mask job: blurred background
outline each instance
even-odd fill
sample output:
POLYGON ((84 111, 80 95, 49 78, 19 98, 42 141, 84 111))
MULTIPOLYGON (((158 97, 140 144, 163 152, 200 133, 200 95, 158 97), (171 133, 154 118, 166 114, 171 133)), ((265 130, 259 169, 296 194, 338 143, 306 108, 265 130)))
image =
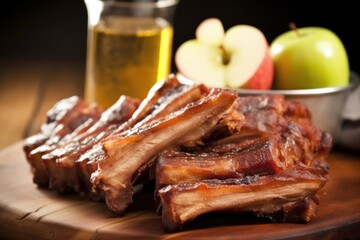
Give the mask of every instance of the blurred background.
MULTIPOLYGON (((227 0, 220 1, 198 0, 180 0, 175 18, 173 52, 177 49, 183 42, 194 37, 195 29, 202 20, 211 17, 216 17, 222 20, 225 29, 237 24, 250 24, 260 29, 265 35, 269 43, 278 35, 288 30, 288 22, 295 22, 298 27, 311 26, 322 26, 334 31, 343 42, 348 53, 351 69, 360 73, 360 61, 358 55, 360 51, 360 37, 357 32, 358 14, 358 9, 355 5, 355 1, 291 1, 227 0)), ((14 60, 64 60, 79 61, 85 70, 87 23, 87 17, 86 8, 83 0, 61 0, 31 1, 20 0, 16 1, 6 1, 1 4, 0 11, 0 59, 7 61, 14 60)), ((173 71, 177 70, 173 64, 173 71)))

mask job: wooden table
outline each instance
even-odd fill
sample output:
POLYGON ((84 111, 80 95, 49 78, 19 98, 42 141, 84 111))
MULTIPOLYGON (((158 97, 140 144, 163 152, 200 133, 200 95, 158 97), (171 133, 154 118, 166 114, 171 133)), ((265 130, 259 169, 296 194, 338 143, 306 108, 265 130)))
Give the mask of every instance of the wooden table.
POLYGON ((110 239, 117 237, 127 239, 201 239, 205 238, 218 239, 326 239, 360 239, 360 155, 334 149, 329 158, 331 169, 330 181, 322 192, 319 209, 318 216, 308 224, 271 223, 253 218, 223 215, 207 215, 196 220, 193 225, 182 232, 173 234, 167 234, 162 230, 160 217, 155 214, 151 193, 144 193, 136 197, 135 204, 124 217, 113 217, 107 210, 105 204, 82 199, 77 196, 60 196, 50 191, 38 189, 32 182, 30 173, 21 148, 23 138, 37 132, 47 110, 56 102, 63 98, 73 95, 83 96, 84 63, 75 62, 54 62, 26 61, 8 62, 2 61, 0 67, 0 214, 0 239, 110 239))

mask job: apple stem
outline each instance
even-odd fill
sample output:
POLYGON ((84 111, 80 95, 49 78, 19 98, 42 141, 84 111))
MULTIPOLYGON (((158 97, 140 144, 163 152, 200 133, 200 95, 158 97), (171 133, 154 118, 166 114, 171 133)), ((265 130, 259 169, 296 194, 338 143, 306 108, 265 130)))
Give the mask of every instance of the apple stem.
POLYGON ((222 62, 225 66, 226 65, 230 62, 230 54, 227 52, 223 46, 221 46, 222 54, 222 62))
POLYGON ((301 36, 300 32, 299 32, 297 27, 294 22, 290 22, 292 23, 289 23, 289 28, 295 32, 297 36, 301 37, 299 36, 301 36))

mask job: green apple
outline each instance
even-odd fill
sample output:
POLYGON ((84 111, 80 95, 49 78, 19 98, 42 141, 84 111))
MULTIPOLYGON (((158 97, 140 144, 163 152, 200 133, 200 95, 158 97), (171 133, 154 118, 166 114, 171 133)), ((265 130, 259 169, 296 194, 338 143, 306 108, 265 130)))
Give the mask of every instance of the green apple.
POLYGON ((337 86, 346 86, 349 82, 349 76, 350 72, 348 58, 345 47, 339 37, 332 31, 328 29, 320 27, 305 27, 286 32, 274 39, 270 46, 270 50, 275 69, 274 78, 274 87, 277 89, 302 89, 317 88, 337 86))
POLYGON ((209 18, 200 23, 196 30, 196 39, 192 39, 185 42, 178 48, 175 54, 175 62, 179 73, 185 77, 194 81, 203 83, 210 87, 230 88, 269 89, 272 84, 274 68, 270 52, 269 45, 263 33, 255 27, 245 24, 233 26, 225 32, 222 24, 220 20, 216 18, 209 18))

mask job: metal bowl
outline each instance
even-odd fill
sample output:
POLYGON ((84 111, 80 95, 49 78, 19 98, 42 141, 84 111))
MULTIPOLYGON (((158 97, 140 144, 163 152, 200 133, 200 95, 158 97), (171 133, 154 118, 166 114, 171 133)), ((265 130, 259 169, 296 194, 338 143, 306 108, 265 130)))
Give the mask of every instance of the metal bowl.
POLYGON ((360 83, 359 76, 355 72, 351 71, 350 74, 350 85, 343 87, 332 87, 312 89, 286 90, 239 90, 241 95, 277 94, 284 95, 286 99, 296 100, 307 106, 312 116, 312 120, 315 126, 324 131, 326 131, 332 135, 335 143, 339 136, 341 131, 343 109, 347 98, 352 89, 353 89, 360 83))

